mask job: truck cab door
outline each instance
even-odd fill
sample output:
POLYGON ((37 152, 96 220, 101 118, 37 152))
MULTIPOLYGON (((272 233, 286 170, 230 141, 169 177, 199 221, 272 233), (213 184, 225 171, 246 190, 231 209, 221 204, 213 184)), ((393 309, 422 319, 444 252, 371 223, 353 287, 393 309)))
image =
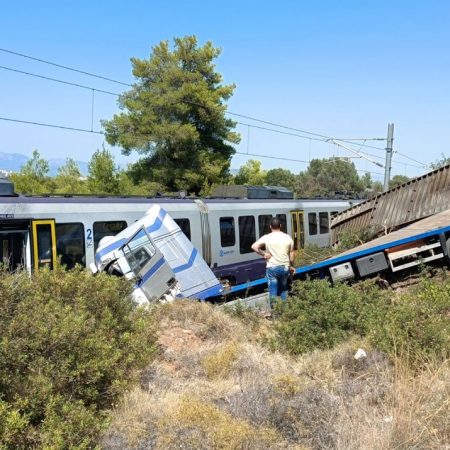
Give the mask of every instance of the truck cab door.
POLYGON ((148 301, 156 300, 160 298, 171 288, 177 283, 173 272, 160 251, 154 244, 143 227, 122 247, 123 253, 136 281, 136 286, 141 289, 148 301))
POLYGON ((38 268, 47 267, 53 269, 56 265, 57 261, 56 244, 55 222, 52 218, 47 220, 35 220, 31 221, 32 239, 32 258, 34 270, 38 270, 38 268))

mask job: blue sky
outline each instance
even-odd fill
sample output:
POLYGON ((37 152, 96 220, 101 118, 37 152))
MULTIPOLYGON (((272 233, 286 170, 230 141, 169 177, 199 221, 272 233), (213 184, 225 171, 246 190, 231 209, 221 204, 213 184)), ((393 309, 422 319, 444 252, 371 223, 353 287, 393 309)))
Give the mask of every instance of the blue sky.
MULTIPOLYGON (((385 137, 389 121, 395 125, 394 156, 393 174, 419 175, 427 170, 404 155, 426 165, 444 154, 449 156, 450 90, 450 1, 362 1, 286 1, 274 2, 234 0, 218 3, 202 1, 131 1, 125 2, 107 1, 49 2, 4 2, 0 17, 0 48, 6 49, 129 83, 133 82, 129 57, 148 58, 153 45, 162 40, 194 33, 202 44, 208 39, 224 51, 216 62, 225 82, 236 84, 235 94, 229 103, 229 111, 336 138, 385 137)), ((31 77, 0 69, 0 117, 55 124, 86 129, 91 129, 92 92, 31 77)), ((103 141, 101 136, 0 121, 0 152, 31 154, 36 147, 45 158, 71 157, 87 161, 103 141)), ((307 161, 314 157, 353 156, 346 150, 330 144, 238 125, 242 138, 238 151, 307 161)), ((119 93, 125 88, 119 85, 56 68, 0 51, 0 66, 30 72, 119 93)), ((93 129, 100 130, 99 119, 109 119, 117 110, 116 97, 95 93, 93 129)), ((306 163, 260 158, 264 168, 284 167, 297 173, 307 167, 306 163)), ((358 169, 374 172, 373 179, 382 179, 382 169, 363 159, 354 159, 358 169)), ((385 142, 367 142, 377 149, 362 147, 361 150, 383 159, 385 142)), ((119 149, 113 149, 117 161, 124 165, 138 157, 122 157, 119 149)), ((248 160, 246 155, 235 155, 231 167, 237 168, 248 160)), ((266 127, 260 123, 240 118, 241 123, 266 127)))

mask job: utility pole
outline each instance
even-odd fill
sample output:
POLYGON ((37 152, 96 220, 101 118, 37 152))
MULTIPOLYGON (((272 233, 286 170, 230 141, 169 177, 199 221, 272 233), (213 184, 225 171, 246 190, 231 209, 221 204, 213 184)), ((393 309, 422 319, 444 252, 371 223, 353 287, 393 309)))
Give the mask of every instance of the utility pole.
POLYGON ((389 188, 389 183, 391 176, 391 165, 393 149, 393 143, 394 123, 389 123, 388 126, 387 142, 386 149, 386 161, 385 165, 384 186, 384 191, 387 191, 389 188))

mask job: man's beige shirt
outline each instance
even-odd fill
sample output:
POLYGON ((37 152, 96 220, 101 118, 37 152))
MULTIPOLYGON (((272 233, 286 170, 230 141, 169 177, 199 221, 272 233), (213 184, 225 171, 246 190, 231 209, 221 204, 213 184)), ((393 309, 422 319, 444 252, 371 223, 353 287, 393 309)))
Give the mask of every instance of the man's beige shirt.
POLYGON ((267 252, 269 252, 272 256, 267 262, 267 267, 281 266, 282 265, 288 267, 290 266, 289 255, 293 248, 293 241, 291 237, 285 233, 281 231, 274 231, 270 233, 263 236, 255 242, 259 246, 264 244, 267 252))

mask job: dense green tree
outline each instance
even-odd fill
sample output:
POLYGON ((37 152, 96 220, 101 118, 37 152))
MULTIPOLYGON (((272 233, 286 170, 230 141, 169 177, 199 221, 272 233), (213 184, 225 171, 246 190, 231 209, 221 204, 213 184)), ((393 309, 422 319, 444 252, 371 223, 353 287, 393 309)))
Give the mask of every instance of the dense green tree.
POLYGON ((410 178, 404 175, 394 175, 389 182, 389 189, 390 189, 405 183, 409 181, 410 179, 410 178))
POLYGON ((215 71, 214 60, 221 52, 209 42, 199 47, 195 36, 174 39, 174 48, 170 48, 168 41, 163 41, 154 47, 148 60, 132 58, 133 74, 136 78, 136 82, 131 90, 120 96, 119 107, 124 111, 108 121, 103 121, 107 141, 111 144, 121 146, 125 155, 135 151, 145 156, 141 161, 146 170, 140 172, 146 179, 166 185, 170 191, 182 189, 198 194, 213 183, 218 183, 228 176, 231 157, 235 151, 232 145, 239 142, 240 136, 232 131, 236 123, 225 117, 226 108, 225 101, 232 96, 235 85, 223 85, 221 75, 215 71))
POLYGON ((119 171, 118 178, 119 192, 124 195, 155 196, 158 192, 160 193, 164 192, 164 187, 158 183, 144 180, 139 183, 134 183, 133 179, 127 171, 119 171))
POLYGON ((372 175, 368 172, 366 172, 361 178, 360 176, 360 180, 364 189, 369 190, 372 188, 373 182, 371 176, 372 175))
POLYGON ((262 169, 260 161, 256 160, 250 159, 242 166, 240 168, 234 179, 234 183, 238 185, 252 185, 257 186, 266 184, 266 172, 262 169))
POLYGON ((114 157, 110 151, 104 148, 101 150, 97 150, 91 158, 88 164, 88 185, 90 193, 103 194, 121 194, 120 190, 118 169, 114 161, 114 157))
POLYGON ((51 193, 53 190, 53 186, 48 175, 49 169, 49 165, 48 161, 42 158, 38 150, 35 149, 32 154, 32 158, 25 163, 21 168, 19 172, 11 175, 11 180, 14 182, 16 191, 24 194, 36 194, 51 193))
POLYGON ((367 188, 367 177, 359 178, 354 162, 344 159, 329 158, 327 159, 312 159, 306 171, 300 173, 297 179, 296 192, 299 197, 327 196, 335 192, 341 192, 360 193, 367 188))
POLYGON ((78 166, 76 162, 71 158, 67 158, 65 165, 58 168, 58 173, 54 180, 55 182, 55 193, 62 194, 85 194, 88 192, 88 188, 86 180, 84 179, 78 166))
POLYGON ((285 187, 291 190, 295 190, 296 179, 296 175, 289 170, 280 168, 272 169, 267 171, 266 176, 266 181, 267 185, 272 186, 280 186, 285 187))

